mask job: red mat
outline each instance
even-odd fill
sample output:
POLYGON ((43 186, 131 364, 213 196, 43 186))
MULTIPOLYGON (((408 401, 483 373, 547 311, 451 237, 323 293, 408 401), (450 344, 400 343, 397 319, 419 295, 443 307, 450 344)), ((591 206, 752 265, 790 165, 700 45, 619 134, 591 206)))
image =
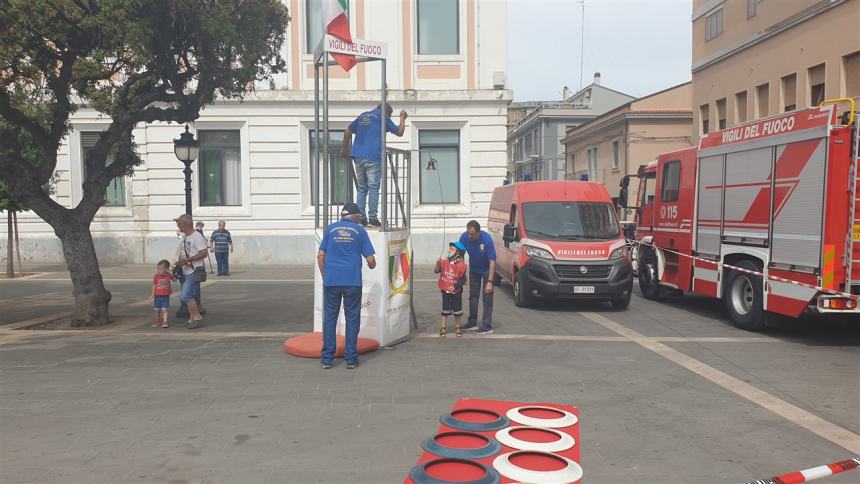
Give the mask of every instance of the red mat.
MULTIPOLYGON (((287 339, 284 343, 284 351, 288 354, 301 357, 316 358, 320 357, 322 346, 322 333, 318 332, 313 332, 287 339)), ((357 352, 361 354, 376 350, 379 346, 379 342, 372 339, 359 337, 357 343, 357 352)), ((344 357, 345 340, 344 336, 338 335, 336 338, 336 352, 335 357, 340 358, 344 357)))
MULTIPOLYGON (((457 401, 452 410, 473 409, 491 410, 503 416, 512 408, 524 406, 544 406, 567 411, 579 417, 578 411, 576 407, 551 403, 523 403, 495 400, 468 399, 464 398, 457 401)), ((431 466, 427 471, 429 475, 436 478, 455 482, 473 480, 483 477, 483 471, 478 467, 465 464, 444 464, 437 466, 431 466)), ((558 460, 537 455, 524 455, 510 460, 513 464, 530 470, 541 471, 558 470, 564 466, 558 460)), ((554 429, 573 436, 576 444, 569 450, 554 453, 580 464, 580 452, 579 423, 572 426, 554 429)), ((437 442, 448 447, 471 448, 482 446, 482 442, 474 438, 453 436, 437 442)), ((555 437, 539 431, 514 432, 516 439, 538 442, 555 441, 555 437)), ((455 416, 460 420, 478 422, 494 421, 491 415, 462 413, 455 416)), ((492 468, 493 460, 499 455, 518 450, 502 445, 499 454, 475 460, 492 468)), ((527 416, 537 418, 557 418, 561 415, 549 411, 534 410, 523 412, 527 416)), ((421 463, 441 458, 425 451, 417 462, 421 463)), ((436 434, 457 430, 441 424, 436 434)), ((497 431, 476 432, 494 438, 497 431)), ((501 483, 517 482, 502 475, 501 483)), ((407 476, 403 483, 414 484, 411 478, 407 476)), ((512 421, 510 427, 517 427, 522 425, 512 421)))

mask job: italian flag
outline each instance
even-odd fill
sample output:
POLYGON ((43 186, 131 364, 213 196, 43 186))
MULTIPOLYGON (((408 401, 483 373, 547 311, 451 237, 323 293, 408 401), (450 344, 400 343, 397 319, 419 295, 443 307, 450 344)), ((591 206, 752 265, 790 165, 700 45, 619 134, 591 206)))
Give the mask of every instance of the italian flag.
MULTIPOLYGON (((322 4, 322 16, 324 31, 328 34, 347 42, 352 42, 347 11, 348 0, 323 0, 322 4)), ((346 54, 332 53, 334 59, 343 70, 348 71, 355 66, 356 62, 355 56, 346 54)))

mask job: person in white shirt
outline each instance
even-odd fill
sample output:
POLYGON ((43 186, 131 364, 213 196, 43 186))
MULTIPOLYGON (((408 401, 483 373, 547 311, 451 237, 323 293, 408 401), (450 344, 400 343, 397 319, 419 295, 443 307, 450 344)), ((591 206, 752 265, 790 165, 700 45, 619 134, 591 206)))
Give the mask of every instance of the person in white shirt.
POLYGON ((199 283, 196 278, 195 271, 201 270, 205 273, 205 260, 208 255, 208 245, 203 235, 195 230, 192 215, 184 214, 175 219, 178 228, 183 235, 180 240, 179 259, 176 265, 181 266, 185 276, 181 290, 180 301, 187 306, 190 316, 188 323, 188 329, 195 329, 199 327, 203 318, 199 311, 198 303, 199 295, 199 283))

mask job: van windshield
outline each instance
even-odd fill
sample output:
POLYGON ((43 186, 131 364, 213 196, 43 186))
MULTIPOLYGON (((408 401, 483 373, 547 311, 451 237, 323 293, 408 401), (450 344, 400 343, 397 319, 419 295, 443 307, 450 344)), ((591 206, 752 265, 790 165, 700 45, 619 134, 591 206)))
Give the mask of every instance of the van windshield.
POLYGON ((597 202, 532 202, 523 205, 523 225, 528 236, 539 239, 578 240, 606 240, 619 237, 620 233, 613 207, 609 203, 597 202))

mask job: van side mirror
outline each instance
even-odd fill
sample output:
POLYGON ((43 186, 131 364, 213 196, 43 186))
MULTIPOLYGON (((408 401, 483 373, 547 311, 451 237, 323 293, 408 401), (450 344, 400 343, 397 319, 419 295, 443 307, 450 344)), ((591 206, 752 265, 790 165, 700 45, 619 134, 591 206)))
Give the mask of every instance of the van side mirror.
POLYGON ((619 203, 620 207, 625 209, 629 208, 627 204, 628 204, 628 188, 624 187, 620 189, 619 196, 619 203))
POLYGON ((503 238, 504 242, 509 243, 516 241, 519 239, 517 227, 511 224, 504 224, 503 238))

